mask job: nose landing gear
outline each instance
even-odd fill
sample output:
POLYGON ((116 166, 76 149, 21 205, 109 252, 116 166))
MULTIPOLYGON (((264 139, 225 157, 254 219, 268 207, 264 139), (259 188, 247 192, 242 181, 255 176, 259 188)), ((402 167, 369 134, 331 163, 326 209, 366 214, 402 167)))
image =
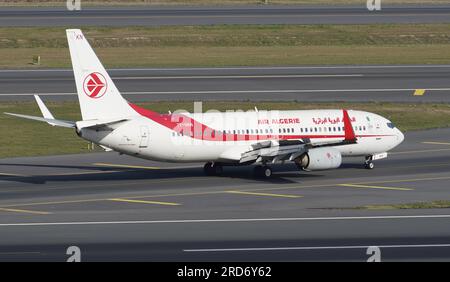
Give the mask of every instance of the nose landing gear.
POLYGON ((364 165, 365 169, 372 169, 374 168, 373 157, 371 156, 367 156, 365 159, 364 165))

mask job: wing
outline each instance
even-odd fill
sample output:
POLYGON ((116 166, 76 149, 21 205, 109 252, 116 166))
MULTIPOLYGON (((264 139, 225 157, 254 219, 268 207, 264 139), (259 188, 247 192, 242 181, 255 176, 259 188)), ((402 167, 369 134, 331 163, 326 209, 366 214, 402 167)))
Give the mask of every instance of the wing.
POLYGON ((313 148, 331 146, 340 146, 357 143, 357 139, 352 126, 347 110, 343 110, 344 134, 343 140, 327 142, 316 142, 312 143, 310 139, 288 140, 266 141, 259 142, 252 145, 248 148, 239 152, 235 151, 234 154, 225 154, 224 158, 237 160, 243 164, 248 163, 271 162, 271 163, 287 161, 292 161, 313 148), (238 157, 238 152, 241 155, 238 157))

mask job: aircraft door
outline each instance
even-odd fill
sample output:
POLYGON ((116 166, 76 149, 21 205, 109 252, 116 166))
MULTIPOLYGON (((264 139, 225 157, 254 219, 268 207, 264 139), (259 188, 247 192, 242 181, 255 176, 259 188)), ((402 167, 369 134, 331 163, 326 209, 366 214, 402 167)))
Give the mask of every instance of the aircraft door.
POLYGON ((148 126, 141 126, 140 129, 140 142, 139 147, 140 149, 144 149, 148 147, 150 135, 149 137, 149 133, 150 134, 148 126))

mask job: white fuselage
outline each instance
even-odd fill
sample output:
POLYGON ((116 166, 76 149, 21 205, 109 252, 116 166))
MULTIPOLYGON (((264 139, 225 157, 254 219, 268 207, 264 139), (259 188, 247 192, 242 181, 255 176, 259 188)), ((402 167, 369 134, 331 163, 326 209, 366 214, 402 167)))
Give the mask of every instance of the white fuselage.
MULTIPOLYGON (((86 139, 125 154, 152 160, 175 162, 218 161, 224 162, 238 160, 241 153, 246 151, 253 144, 269 140, 276 142, 280 140, 309 140, 312 144, 324 142, 338 142, 344 139, 344 125, 342 117, 342 110, 305 110, 303 111, 264 111, 213 113, 201 113, 195 114, 185 113, 168 115, 140 115, 133 117, 109 130, 100 131, 90 130, 81 130, 81 136, 86 139)), ((344 156, 362 156, 373 155, 391 150, 403 141, 404 136, 390 121, 376 114, 360 111, 348 111, 357 140, 355 144, 342 145, 334 147, 344 156)))

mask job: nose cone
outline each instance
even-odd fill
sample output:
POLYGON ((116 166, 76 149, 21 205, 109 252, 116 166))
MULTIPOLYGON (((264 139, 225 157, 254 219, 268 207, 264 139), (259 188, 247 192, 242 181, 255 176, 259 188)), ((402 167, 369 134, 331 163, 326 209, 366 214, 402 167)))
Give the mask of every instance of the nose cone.
POLYGON ((397 141, 398 141, 397 145, 401 144, 404 140, 404 135, 401 131, 397 129, 397 135, 396 133, 397 137, 397 141))

